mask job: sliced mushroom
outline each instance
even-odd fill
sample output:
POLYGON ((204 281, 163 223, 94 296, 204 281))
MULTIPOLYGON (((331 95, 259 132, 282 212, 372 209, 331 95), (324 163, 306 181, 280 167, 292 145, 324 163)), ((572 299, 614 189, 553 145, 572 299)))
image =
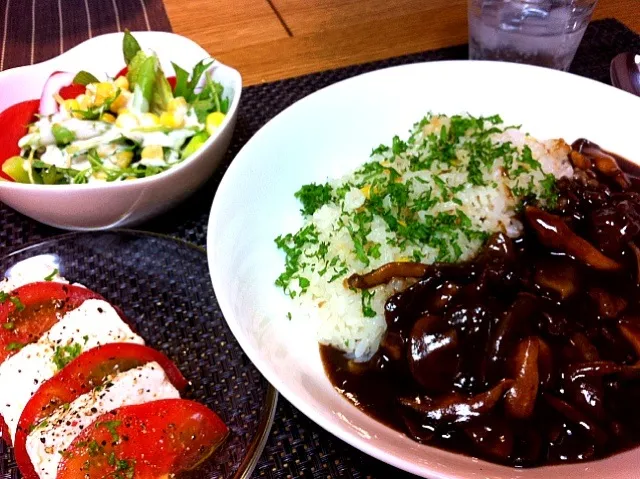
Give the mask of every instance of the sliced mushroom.
POLYGON ((640 249, 634 242, 630 242, 629 245, 634 255, 636 268, 636 283, 639 287, 640 285, 640 249))
POLYGON ((573 364, 568 367, 568 377, 572 382, 582 378, 599 377, 610 375, 618 375, 625 378, 640 378, 640 364, 630 365, 623 365, 610 361, 593 361, 595 362, 573 364))
POLYGON ((571 337, 569 343, 574 349, 578 354, 580 361, 585 362, 591 362, 599 360, 599 356, 597 348, 595 347, 583 333, 574 333, 571 337))
POLYGON ((618 328, 622 334, 629 343, 633 349, 637 356, 640 360, 640 327, 628 321, 622 321, 618 324, 618 328))
POLYGON ((515 379, 514 385, 506 392, 504 405, 505 411, 510 417, 518 419, 526 419, 532 416, 535 407, 539 384, 538 359, 539 343, 537 339, 530 337, 520 342, 515 349, 515 352, 510 361, 511 377, 515 379))
POLYGON ((574 144, 578 152, 587 157, 591 160, 596 170, 606 176, 613 178, 620 187, 624 190, 628 189, 631 185, 629 178, 619 166, 616 159, 612 155, 605 151, 598 145, 587 140, 580 140, 574 144))
POLYGON ((591 288, 588 292, 591 299, 596 303, 600 316, 610 319, 613 319, 617 317, 624 311, 627 306, 627 302, 624 298, 618 297, 607 291, 601 288, 591 288))
POLYGON ((491 389, 468 398, 455 392, 433 400, 419 401, 414 398, 400 398, 400 404, 410 408, 419 413, 427 420, 434 423, 465 423, 491 411, 496 406, 507 390, 513 386, 514 381, 504 379, 491 389))
POLYGON ((506 461, 512 453, 514 445, 514 433, 511 427, 503 421, 496 419, 486 419, 476 423, 472 423, 464 427, 465 433, 471 440, 477 449, 483 454, 500 461, 506 461))
POLYGON ((532 206, 526 206, 525 215, 529 223, 536 233, 541 243, 548 247, 568 254, 580 261, 595 269, 608 271, 612 271, 622 269, 620 264, 604 255, 592 245, 572 231, 559 216, 554 215, 532 206))
POLYGON ((348 288, 366 289, 374 287, 382 284, 386 284, 394 278, 420 278, 426 275, 429 269, 429 265, 413 262, 390 262, 364 275, 354 274, 345 280, 348 288))
POLYGON ((584 430, 597 444, 602 445, 606 443, 608 438, 607 432, 583 413, 575 408, 570 404, 550 394, 544 394, 543 396, 545 401, 555 410, 567 419, 584 430))
POLYGON ((433 312, 438 313, 442 311, 453 299, 457 295, 461 288, 457 284, 450 281, 446 281, 435 288, 433 296, 429 305, 429 310, 433 312))
POLYGON ((413 325, 408 344, 407 359, 412 376, 424 389, 431 393, 442 393, 451 389, 453 379, 459 368, 460 356, 458 337, 456 330, 443 321, 441 317, 429 315, 421 318, 413 325))
POLYGON ((525 322, 536 312, 537 306, 537 301, 536 297, 528 293, 520 293, 512 305, 503 315, 493 333, 490 342, 487 356, 490 363, 495 364, 505 357, 514 337, 517 337, 522 329, 525 322))
POLYGON ((589 170, 592 168, 592 164, 590 160, 585 155, 573 149, 570 153, 570 159, 574 167, 584 170, 589 170))
POLYGON ((550 347, 545 341, 538 337, 537 339, 538 343, 538 362, 540 385, 543 388, 549 385, 554 373, 554 362, 553 353, 550 347))
POLYGON ((560 300, 566 300, 578 290, 580 285, 580 280, 576 266, 574 262, 565 258, 555 258, 541 261, 535 264, 534 282, 544 290, 553 292, 560 300))
POLYGON ((418 442, 423 443, 428 443, 432 441, 436 434, 436 429, 432 426, 425 424, 416 418, 414 412, 409 410, 401 410, 399 412, 409 436, 418 442))
POLYGON ((602 424, 611 424, 611 420, 608 415, 604 406, 604 399, 605 395, 603 385, 601 378, 595 377, 583 378, 581 380, 571 381, 566 384, 565 393, 568 400, 586 414, 597 421, 602 424))

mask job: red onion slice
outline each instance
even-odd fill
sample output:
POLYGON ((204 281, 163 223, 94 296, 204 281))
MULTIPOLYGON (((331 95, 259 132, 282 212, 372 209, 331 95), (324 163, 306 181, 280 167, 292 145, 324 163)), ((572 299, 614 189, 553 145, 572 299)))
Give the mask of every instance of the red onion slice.
POLYGON ((65 72, 54 72, 47 80, 44 86, 40 102, 39 113, 41 115, 51 115, 58 112, 59 106, 54 96, 64 87, 72 84, 75 76, 73 73, 65 72))

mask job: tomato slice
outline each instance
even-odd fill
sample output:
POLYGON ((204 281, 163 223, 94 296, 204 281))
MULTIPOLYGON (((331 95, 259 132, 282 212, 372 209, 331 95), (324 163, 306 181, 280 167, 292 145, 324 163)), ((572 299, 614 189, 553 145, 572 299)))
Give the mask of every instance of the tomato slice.
POLYGON ((76 84, 72 84, 61 88, 59 92, 60 97, 65 100, 70 99, 74 99, 80 95, 85 93, 86 89, 85 85, 76 84))
POLYGON ((162 367, 172 384, 180 391, 185 389, 188 383, 175 364, 162 353, 146 346, 128 343, 113 343, 89 350, 70 363, 54 377, 43 383, 27 404, 21 416, 16 433, 15 446, 15 455, 18 466, 25 479, 38 479, 26 449, 26 439, 33 427, 52 414, 56 409, 65 404, 69 404, 80 396, 89 392, 103 384, 114 375, 155 361, 162 367))
POLYGON ((20 287, 8 294, 0 304, 0 363, 17 352, 22 346, 36 341, 58 321, 67 312, 78 307, 87 299, 96 299, 105 300, 102 296, 86 288, 63 283, 42 281, 28 284, 20 287))
POLYGON ((167 399, 134 406, 127 406, 101 416, 78 436, 64 454, 58 469, 57 479, 124 477, 134 479, 156 479, 193 469, 209 457, 222 443, 228 435, 228 428, 217 415, 202 404, 182 399, 167 399))
MULTIPOLYGON (((0 166, 9 158, 20 154, 20 149, 17 142, 28 132, 28 125, 35 120, 35 115, 38 111, 40 102, 39 100, 30 100, 13 105, 0 113, 0 166)), ((12 181, 13 180, 0 169, 0 177, 12 181)))
POLYGON ((18 288, 5 297, 3 297, 4 301, 0 303, 0 364, 10 357, 25 345, 36 341, 57 322, 65 313, 78 307, 87 299, 98 299, 105 300, 102 296, 86 288, 57 282, 36 282, 18 288))

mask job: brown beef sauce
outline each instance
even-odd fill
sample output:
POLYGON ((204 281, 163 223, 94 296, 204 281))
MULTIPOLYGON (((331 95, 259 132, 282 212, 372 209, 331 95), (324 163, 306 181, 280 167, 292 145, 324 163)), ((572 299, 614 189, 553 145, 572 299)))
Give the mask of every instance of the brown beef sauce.
POLYGON ((558 206, 547 212, 528 204, 520 215, 526 231, 514 241, 501 234, 493 235, 473 262, 456 265, 434 265, 408 289, 389 298, 386 304, 387 333, 377 354, 367 363, 355 363, 332 347, 320 346, 326 373, 335 388, 368 415, 422 443, 511 466, 524 467, 594 460, 640 445, 640 219, 640 167, 583 140, 573 143, 574 178, 558 180, 558 206))

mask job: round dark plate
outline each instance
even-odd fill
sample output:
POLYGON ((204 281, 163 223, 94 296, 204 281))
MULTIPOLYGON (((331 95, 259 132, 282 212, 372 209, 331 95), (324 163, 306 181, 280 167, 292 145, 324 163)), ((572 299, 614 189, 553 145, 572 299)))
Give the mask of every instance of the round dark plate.
MULTIPOLYGON (((250 476, 263 449, 273 420, 278 394, 247 358, 231 333, 217 305, 208 270, 206 252, 199 247, 165 236, 122 230, 113 232, 67 234, 14 252, 0 260, 0 275, 18 262, 39 255, 56 255, 62 275, 72 282, 78 282, 101 294, 110 302, 121 307, 137 331, 149 345, 165 353, 175 362, 192 385, 183 396, 203 403, 216 412, 230 428, 231 435, 210 461, 187 476, 200 479, 244 479, 250 476)), ((15 464, 12 451, 0 439, 0 479, 16 479, 21 477, 15 464)))

